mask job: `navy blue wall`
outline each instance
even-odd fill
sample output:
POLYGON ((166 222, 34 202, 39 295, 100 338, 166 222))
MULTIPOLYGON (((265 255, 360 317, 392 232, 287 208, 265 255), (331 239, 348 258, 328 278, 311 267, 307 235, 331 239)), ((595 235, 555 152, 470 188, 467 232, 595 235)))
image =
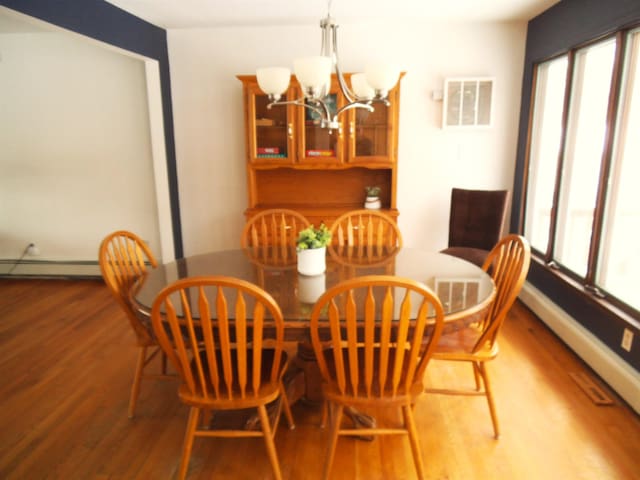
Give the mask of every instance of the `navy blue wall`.
MULTIPOLYGON (((529 22, 527 36, 515 176, 513 192, 513 205, 511 221, 511 231, 517 232, 520 220, 524 188, 523 183, 530 104, 534 63, 556 55, 578 45, 626 26, 640 22, 640 0, 563 0, 529 22)), ((568 283, 540 262, 532 261, 528 281, 541 291, 606 344, 622 358, 640 372, 640 351, 639 330, 620 315, 616 314, 595 299, 587 297, 579 288, 568 283), (630 328, 637 333, 630 353, 620 347, 624 328, 630 328)))
POLYGON ((180 259, 183 255, 175 149, 171 97, 171 88, 166 35, 166 31, 140 19, 102 0, 0 0, 0 4, 14 10, 64 28, 158 61, 160 77, 165 139, 175 256, 180 259))

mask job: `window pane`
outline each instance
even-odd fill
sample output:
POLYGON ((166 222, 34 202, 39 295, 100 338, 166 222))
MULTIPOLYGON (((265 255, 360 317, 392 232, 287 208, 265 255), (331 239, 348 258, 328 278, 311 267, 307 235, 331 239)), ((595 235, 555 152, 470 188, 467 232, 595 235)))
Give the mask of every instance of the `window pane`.
POLYGON ((564 101, 567 64, 567 57, 565 56, 539 65, 537 70, 529 160, 529 165, 524 234, 529 240, 532 246, 542 252, 546 252, 548 243, 551 209, 553 202, 553 195, 562 129, 562 112, 564 101))
POLYGON ((615 40, 610 40, 579 50, 576 54, 564 161, 558 210, 555 257, 560 263, 581 276, 586 275, 593 220, 606 128, 606 118, 616 45, 615 40))
POLYGON ((640 176, 640 82, 640 31, 631 32, 620 99, 617 134, 615 138, 613 162, 610 180, 599 266, 596 283, 632 307, 640 310, 640 297, 638 293, 637 276, 640 271, 640 239, 638 238, 640 222, 640 189, 637 184, 640 176))

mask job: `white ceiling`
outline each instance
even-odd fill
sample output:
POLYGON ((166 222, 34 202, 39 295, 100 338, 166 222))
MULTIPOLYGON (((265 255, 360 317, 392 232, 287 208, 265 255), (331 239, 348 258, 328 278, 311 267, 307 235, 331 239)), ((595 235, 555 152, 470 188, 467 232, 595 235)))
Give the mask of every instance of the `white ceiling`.
MULTIPOLYGON (((107 0, 112 4, 151 23, 166 29, 226 26, 286 25, 317 25, 321 17, 326 16, 329 5, 326 0, 107 0)), ((527 21, 561 0, 345 0, 335 0, 330 3, 330 12, 339 24, 394 21, 428 22, 433 20, 448 21, 527 21)), ((48 30, 47 25, 0 6, 0 33, 19 33, 48 30)))
POLYGON ((339 24, 371 21, 409 21, 426 22, 432 20, 463 21, 525 21, 534 17, 560 0, 345 0, 242 0, 107 0, 112 4, 149 22, 167 29, 223 26, 317 24, 320 18, 325 16, 328 9, 339 24))

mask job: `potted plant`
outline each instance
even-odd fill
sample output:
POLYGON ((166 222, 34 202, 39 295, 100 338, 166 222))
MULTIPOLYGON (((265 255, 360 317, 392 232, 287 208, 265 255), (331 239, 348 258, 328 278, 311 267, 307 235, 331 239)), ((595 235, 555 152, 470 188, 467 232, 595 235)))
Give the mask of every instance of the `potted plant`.
POLYGON ((364 208, 368 209, 377 210, 381 208, 381 202, 379 196, 381 188, 378 186, 366 186, 365 189, 366 193, 366 197, 365 201, 364 208))
POLYGON ((297 240, 297 268, 299 273, 310 276, 323 274, 326 269, 326 246, 331 242, 331 234, 325 225, 321 224, 319 228, 315 229, 313 225, 299 232, 297 240))

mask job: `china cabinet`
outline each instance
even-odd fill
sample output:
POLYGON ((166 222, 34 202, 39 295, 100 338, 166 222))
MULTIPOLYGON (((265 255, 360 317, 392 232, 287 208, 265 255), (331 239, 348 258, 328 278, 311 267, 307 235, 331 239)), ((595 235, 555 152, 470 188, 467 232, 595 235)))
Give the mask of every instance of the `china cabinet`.
MULTIPOLYGON (((300 212, 316 225, 322 222, 328 225, 341 214, 350 210, 363 208, 367 186, 379 186, 382 210, 395 218, 399 215, 396 207, 397 155, 400 82, 389 93, 390 106, 375 102, 373 113, 363 109, 350 109, 339 116, 340 127, 332 130, 320 127, 318 117, 312 110, 295 105, 275 105, 268 109, 269 99, 259 88, 255 76, 243 75, 237 78, 242 82, 246 139, 246 163, 248 187, 248 208, 245 214, 248 219, 257 212, 269 208, 289 208, 300 212)), ((345 102, 334 75, 328 101, 330 108, 340 108, 345 102)), ((285 99, 292 101, 302 96, 296 80, 293 76, 285 99)))

